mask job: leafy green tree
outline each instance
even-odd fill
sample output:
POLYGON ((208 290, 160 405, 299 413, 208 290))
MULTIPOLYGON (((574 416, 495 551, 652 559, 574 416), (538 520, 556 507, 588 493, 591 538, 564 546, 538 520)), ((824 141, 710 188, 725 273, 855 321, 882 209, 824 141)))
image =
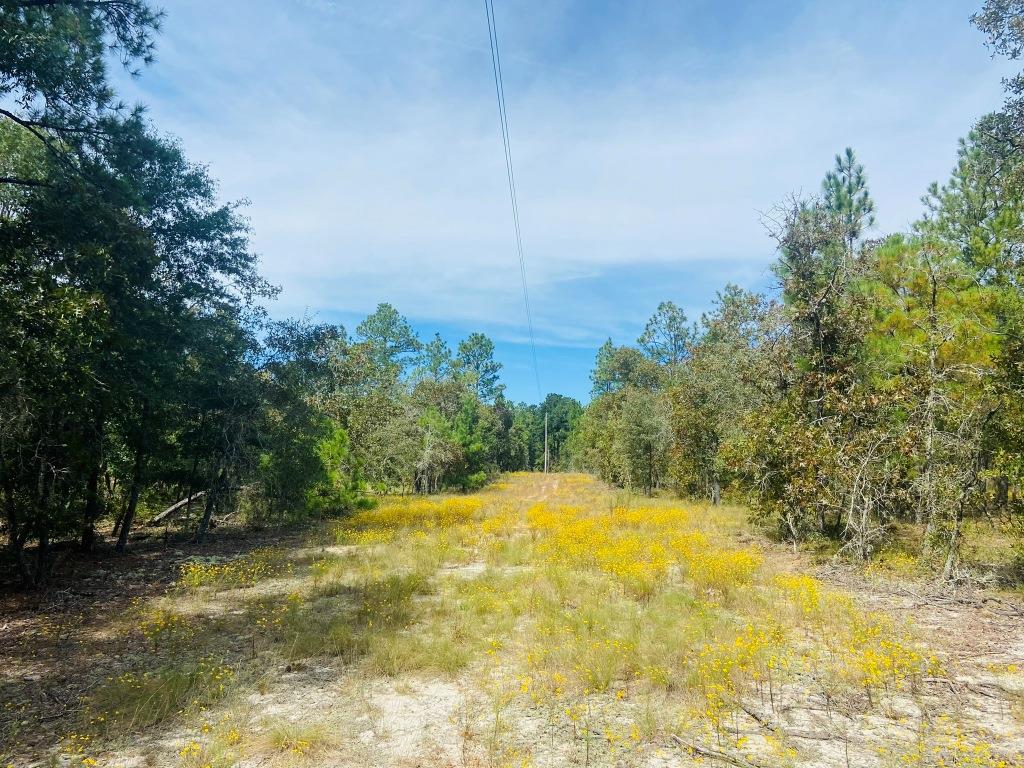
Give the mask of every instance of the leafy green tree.
POLYGON ((30 131, 9 120, 0 120, 0 221, 8 224, 23 211, 33 191, 45 183, 45 177, 47 173, 47 157, 45 148, 30 131))
MULTIPOLYGON (((109 144, 102 165, 90 160, 88 185, 52 155, 36 170, 46 178, 23 202, 17 215, 4 221, 0 237, 5 275, 3 330, 12 343, 10 362, 36 406, 29 432, 10 445, 9 474, 21 474, 8 484, 14 497, 18 486, 39 488, 33 506, 31 533, 38 543, 34 580, 44 576, 50 539, 80 524, 83 544, 92 546, 95 523, 104 508, 98 480, 106 471, 120 469, 126 495, 118 546, 123 549, 150 472, 151 458, 166 455, 182 389, 179 383, 193 345, 192 331, 212 317, 232 318, 236 325, 255 299, 272 293, 255 272, 255 259, 248 249, 244 224, 233 208, 218 203, 206 171, 187 162, 176 145, 161 139, 140 121, 129 121, 109 144), (61 301, 70 302, 68 317, 83 330, 67 335, 44 319, 61 301), (122 442, 130 459, 120 467, 106 461, 107 448, 122 442), (40 364, 34 351, 43 346, 53 349, 59 373, 40 364), (49 447, 30 455, 22 452, 34 441, 49 447)), ((11 541, 26 542, 23 525, 11 541)))
MULTIPOLYGON (((983 117, 968 137, 961 142, 956 165, 947 183, 932 185, 926 198, 927 213, 916 229, 930 242, 948 243, 960 256, 955 273, 970 286, 957 286, 956 295, 971 297, 962 310, 964 316, 956 327, 971 317, 980 318, 981 328, 976 333, 976 352, 991 356, 991 367, 972 360, 969 369, 975 373, 973 385, 956 387, 952 401, 942 398, 941 404, 957 406, 949 412, 962 422, 954 444, 963 456, 959 483, 945 494, 957 503, 945 506, 933 531, 949 535, 946 573, 951 573, 956 565, 960 529, 958 517, 982 509, 987 515, 995 511, 1024 520, 1024 512, 1010 490, 1021 482, 1022 455, 1019 425, 1024 401, 1024 377, 1019 363, 1024 345, 1024 303, 1021 292, 1024 261, 1021 257, 1022 229, 1022 157, 1016 132, 1020 93, 1000 112, 983 117), (998 401, 971 430, 970 419, 979 415, 970 403, 977 405, 998 401), (962 481, 976 479, 974 485, 962 481)), ((938 312, 944 326, 952 322, 950 311, 938 312)), ((948 305, 947 290, 939 293, 940 307, 948 305)), ((942 364, 938 366, 943 379, 950 378, 942 364)), ((953 468, 943 466, 943 477, 953 468)), ((996 5, 985 4, 989 12, 996 5)))
POLYGON ((623 401, 618 434, 621 455, 629 485, 643 488, 648 495, 661 485, 667 471, 668 455, 671 437, 668 405, 663 394, 634 388, 626 390, 623 401))
POLYGON ((864 310, 850 289, 863 266, 853 261, 845 244, 846 230, 841 216, 816 203, 794 201, 784 208, 772 231, 780 256, 772 268, 779 280, 785 310, 789 324, 792 349, 797 358, 794 372, 807 392, 808 402, 817 417, 824 416, 828 392, 832 387, 841 386, 839 380, 854 375, 859 345, 864 329, 864 310))
POLYGON ((423 345, 421 367, 422 374, 434 381, 442 381, 452 377, 454 373, 455 363, 450 346, 440 335, 436 333, 431 341, 423 345))
POLYGON ((916 227, 920 233, 955 244, 966 263, 975 270, 980 280, 1014 286, 1020 259, 1015 246, 1024 238, 1024 222, 1021 205, 1021 154, 1006 115, 992 114, 982 118, 968 136, 959 143, 957 162, 948 181, 941 185, 933 183, 924 199, 925 215, 916 227))
MULTIPOLYGON (((981 9, 971 16, 971 21, 986 37, 988 45, 994 54, 1002 56, 1012 61, 1018 61, 1024 53, 1024 25, 1021 20, 1024 16, 1024 8, 1018 0, 985 0, 981 9)), ((1010 128, 1010 134, 1019 137, 1024 135, 1024 74, 1020 73, 1004 81, 1007 97, 1001 113, 1010 128)))
POLYGON ((694 339, 690 358, 675 377, 669 391, 672 408, 673 445, 670 471, 678 489, 689 494, 705 496, 716 503, 721 499, 722 489, 734 479, 722 456, 723 446, 738 438, 746 415, 770 402, 776 353, 782 333, 778 306, 760 295, 745 291, 734 285, 728 285, 717 296, 712 312, 701 317, 701 334, 694 339))
POLYGON ((730 463, 750 492, 749 498, 754 511, 766 519, 781 517, 781 532, 792 537, 838 535, 850 525, 851 494, 866 498, 865 504, 873 505, 878 486, 872 482, 864 485, 879 458, 877 439, 870 436, 876 410, 863 386, 864 337, 869 325, 867 299, 854 289, 863 273, 870 268, 869 260, 853 258, 847 224, 842 214, 818 202, 791 201, 783 210, 772 231, 780 255, 773 269, 780 282, 784 318, 788 329, 782 375, 773 377, 778 387, 760 413, 749 413, 744 429, 749 433, 729 450, 730 463), (850 470, 865 463, 862 472, 850 470))
POLYGON ((418 453, 415 459, 415 471, 414 488, 423 493, 437 493, 443 488, 446 475, 450 475, 463 461, 462 449, 452 424, 435 409, 429 408, 419 416, 418 433, 420 441, 418 453))
POLYGON ((550 468, 555 471, 567 468, 571 461, 569 439, 583 413, 583 408, 579 401, 572 398, 553 393, 548 395, 538 409, 539 443, 535 452, 540 462, 535 468, 543 468, 543 417, 547 415, 548 425, 548 445, 550 468))
POLYGON ((871 335, 877 389, 892 403, 902 402, 905 412, 905 427, 913 446, 910 490, 917 501, 916 518, 926 523, 925 546, 930 546, 940 534, 947 541, 945 575, 949 578, 956 563, 963 517, 980 499, 979 470, 985 448, 985 424, 998 407, 989 384, 995 372, 993 363, 998 344, 993 313, 995 293, 975 280, 971 270, 950 244, 937 240, 893 236, 879 250, 871 284, 876 316, 871 335))
POLYGON ((462 370, 467 372, 473 377, 473 385, 480 400, 487 403, 493 402, 503 391, 504 387, 500 382, 499 377, 502 365, 494 359, 494 342, 483 333, 475 332, 459 343, 457 361, 462 370))
POLYGON ((609 338, 599 349, 595 365, 590 377, 593 383, 592 394, 596 396, 617 392, 629 386, 653 390, 661 385, 663 372, 657 363, 646 356, 637 348, 625 346, 615 346, 609 338))
MULTIPOLYGON (((668 453, 671 443, 670 404, 661 387, 666 375, 659 363, 633 347, 617 347, 609 340, 598 350, 592 375, 594 397, 583 413, 577 416, 571 404, 565 404, 570 436, 565 442, 566 452, 576 468, 594 472, 607 482, 641 488, 648 494, 661 485, 667 473, 668 453)), ((561 402, 550 402, 553 411, 559 408, 561 402)))
POLYGON ((260 350, 253 382, 258 396, 252 417, 251 436, 243 461, 246 465, 244 475, 253 477, 240 501, 250 523, 263 525, 296 522, 309 512, 320 514, 337 514, 352 508, 360 490, 359 471, 351 454, 348 436, 340 426, 333 424, 318 406, 322 394, 329 385, 328 349, 341 337, 341 330, 333 326, 289 320, 268 324, 260 350))
POLYGON ((684 311, 671 301, 660 303, 655 313, 646 325, 644 331, 638 340, 641 350, 652 360, 662 366, 675 367, 684 361, 689 354, 694 332, 690 326, 684 311))
POLYGON ((624 392, 602 394, 591 400, 577 424, 569 440, 569 451, 572 458, 572 466, 578 470, 593 472, 606 482, 625 485, 630 481, 619 449, 618 430, 624 392))
MULTIPOLYGON (((163 15, 144 0, 94 0, 90 2, 23 0, 3 0, 0 5, 0 83, 0 116, 26 129, 64 168, 89 177, 89 168, 80 164, 82 158, 103 162, 107 142, 117 135, 123 105, 117 99, 109 81, 108 62, 111 54, 129 71, 153 61, 154 39, 163 15)), ((43 179, 29 175, 4 175, 0 184, 37 186, 43 179)))
POLYGON ((493 410, 472 395, 463 399, 463 405, 454 423, 454 435, 461 449, 461 462, 452 472, 451 483, 466 491, 480 489, 497 469, 498 432, 500 428, 500 424, 493 410))
POLYGON ((513 471, 529 471, 543 468, 543 420, 539 409, 534 405, 518 404, 511 409, 511 423, 508 428, 508 438, 507 459, 502 469, 513 471))
POLYGON ((356 337, 367 344, 378 365, 383 368, 394 367, 397 376, 404 374, 421 350, 422 345, 408 321, 389 303, 381 303, 356 329, 356 337))
POLYGON ((345 430, 339 426, 334 426, 330 434, 317 445, 317 453, 324 471, 322 477, 316 478, 316 482, 305 482, 306 502, 309 508, 319 513, 335 516, 367 505, 360 469, 351 450, 351 443, 345 430))

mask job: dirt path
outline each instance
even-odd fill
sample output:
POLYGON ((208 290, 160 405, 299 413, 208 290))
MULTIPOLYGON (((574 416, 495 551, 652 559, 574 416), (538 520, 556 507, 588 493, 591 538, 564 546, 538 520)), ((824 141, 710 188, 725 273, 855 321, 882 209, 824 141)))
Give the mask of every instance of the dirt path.
POLYGON ((553 503, 558 495, 559 481, 559 473, 541 474, 538 480, 529 484, 519 496, 523 502, 530 503, 553 503))

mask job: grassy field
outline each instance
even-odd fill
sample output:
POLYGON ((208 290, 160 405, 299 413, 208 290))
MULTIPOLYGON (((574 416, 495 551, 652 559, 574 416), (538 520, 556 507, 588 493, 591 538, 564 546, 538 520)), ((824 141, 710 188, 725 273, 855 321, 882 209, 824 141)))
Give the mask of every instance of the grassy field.
POLYGON ((4 650, 3 765, 146 766, 623 766, 1024 766, 1024 615, 1014 601, 978 594, 948 597, 908 578, 827 567, 812 575, 810 560, 758 537, 741 510, 638 498, 608 489, 585 475, 510 475, 475 496, 394 499, 298 540, 221 557, 179 556, 173 583, 127 602, 73 616, 41 610, 12 619, 18 641, 4 650), (62 706, 30 705, 28 693, 48 684, 62 657, 78 686, 52 687, 62 706))

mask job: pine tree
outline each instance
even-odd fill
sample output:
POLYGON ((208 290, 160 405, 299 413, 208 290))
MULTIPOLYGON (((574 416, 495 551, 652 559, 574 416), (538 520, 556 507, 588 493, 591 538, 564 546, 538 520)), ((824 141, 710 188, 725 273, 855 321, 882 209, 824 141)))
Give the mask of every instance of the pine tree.
POLYGON ((835 155, 835 168, 827 173, 822 185, 822 197, 826 209, 840 217, 844 227, 844 236, 851 256, 855 245, 865 229, 873 225, 875 220, 874 215, 875 206, 868 189, 863 165, 857 162, 853 148, 847 147, 843 153, 835 155))

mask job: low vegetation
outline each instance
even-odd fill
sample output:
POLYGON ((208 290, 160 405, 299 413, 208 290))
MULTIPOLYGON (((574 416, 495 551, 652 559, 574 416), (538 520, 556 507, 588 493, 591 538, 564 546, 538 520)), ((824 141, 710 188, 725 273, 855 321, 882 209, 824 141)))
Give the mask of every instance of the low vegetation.
MULTIPOLYGON (((935 635, 807 572, 808 562, 753 534, 742 509, 636 498, 609 490, 585 475, 512 475, 475 496, 399 498, 315 530, 310 542, 259 550, 221 562, 187 560, 167 592, 138 602, 130 615, 100 617, 74 641, 88 646, 97 630, 112 635, 109 667, 90 681, 82 701, 33 756, 66 764, 120 766, 137 761, 166 766, 302 765, 401 765, 428 758, 433 765, 521 766, 690 764, 706 760, 737 765, 1014 766, 1024 745, 1024 669, 1014 666, 1012 647, 981 662, 955 654, 935 635)), ((24 743, 31 717, 8 700, 4 716, 14 765, 30 758, 24 743)))

